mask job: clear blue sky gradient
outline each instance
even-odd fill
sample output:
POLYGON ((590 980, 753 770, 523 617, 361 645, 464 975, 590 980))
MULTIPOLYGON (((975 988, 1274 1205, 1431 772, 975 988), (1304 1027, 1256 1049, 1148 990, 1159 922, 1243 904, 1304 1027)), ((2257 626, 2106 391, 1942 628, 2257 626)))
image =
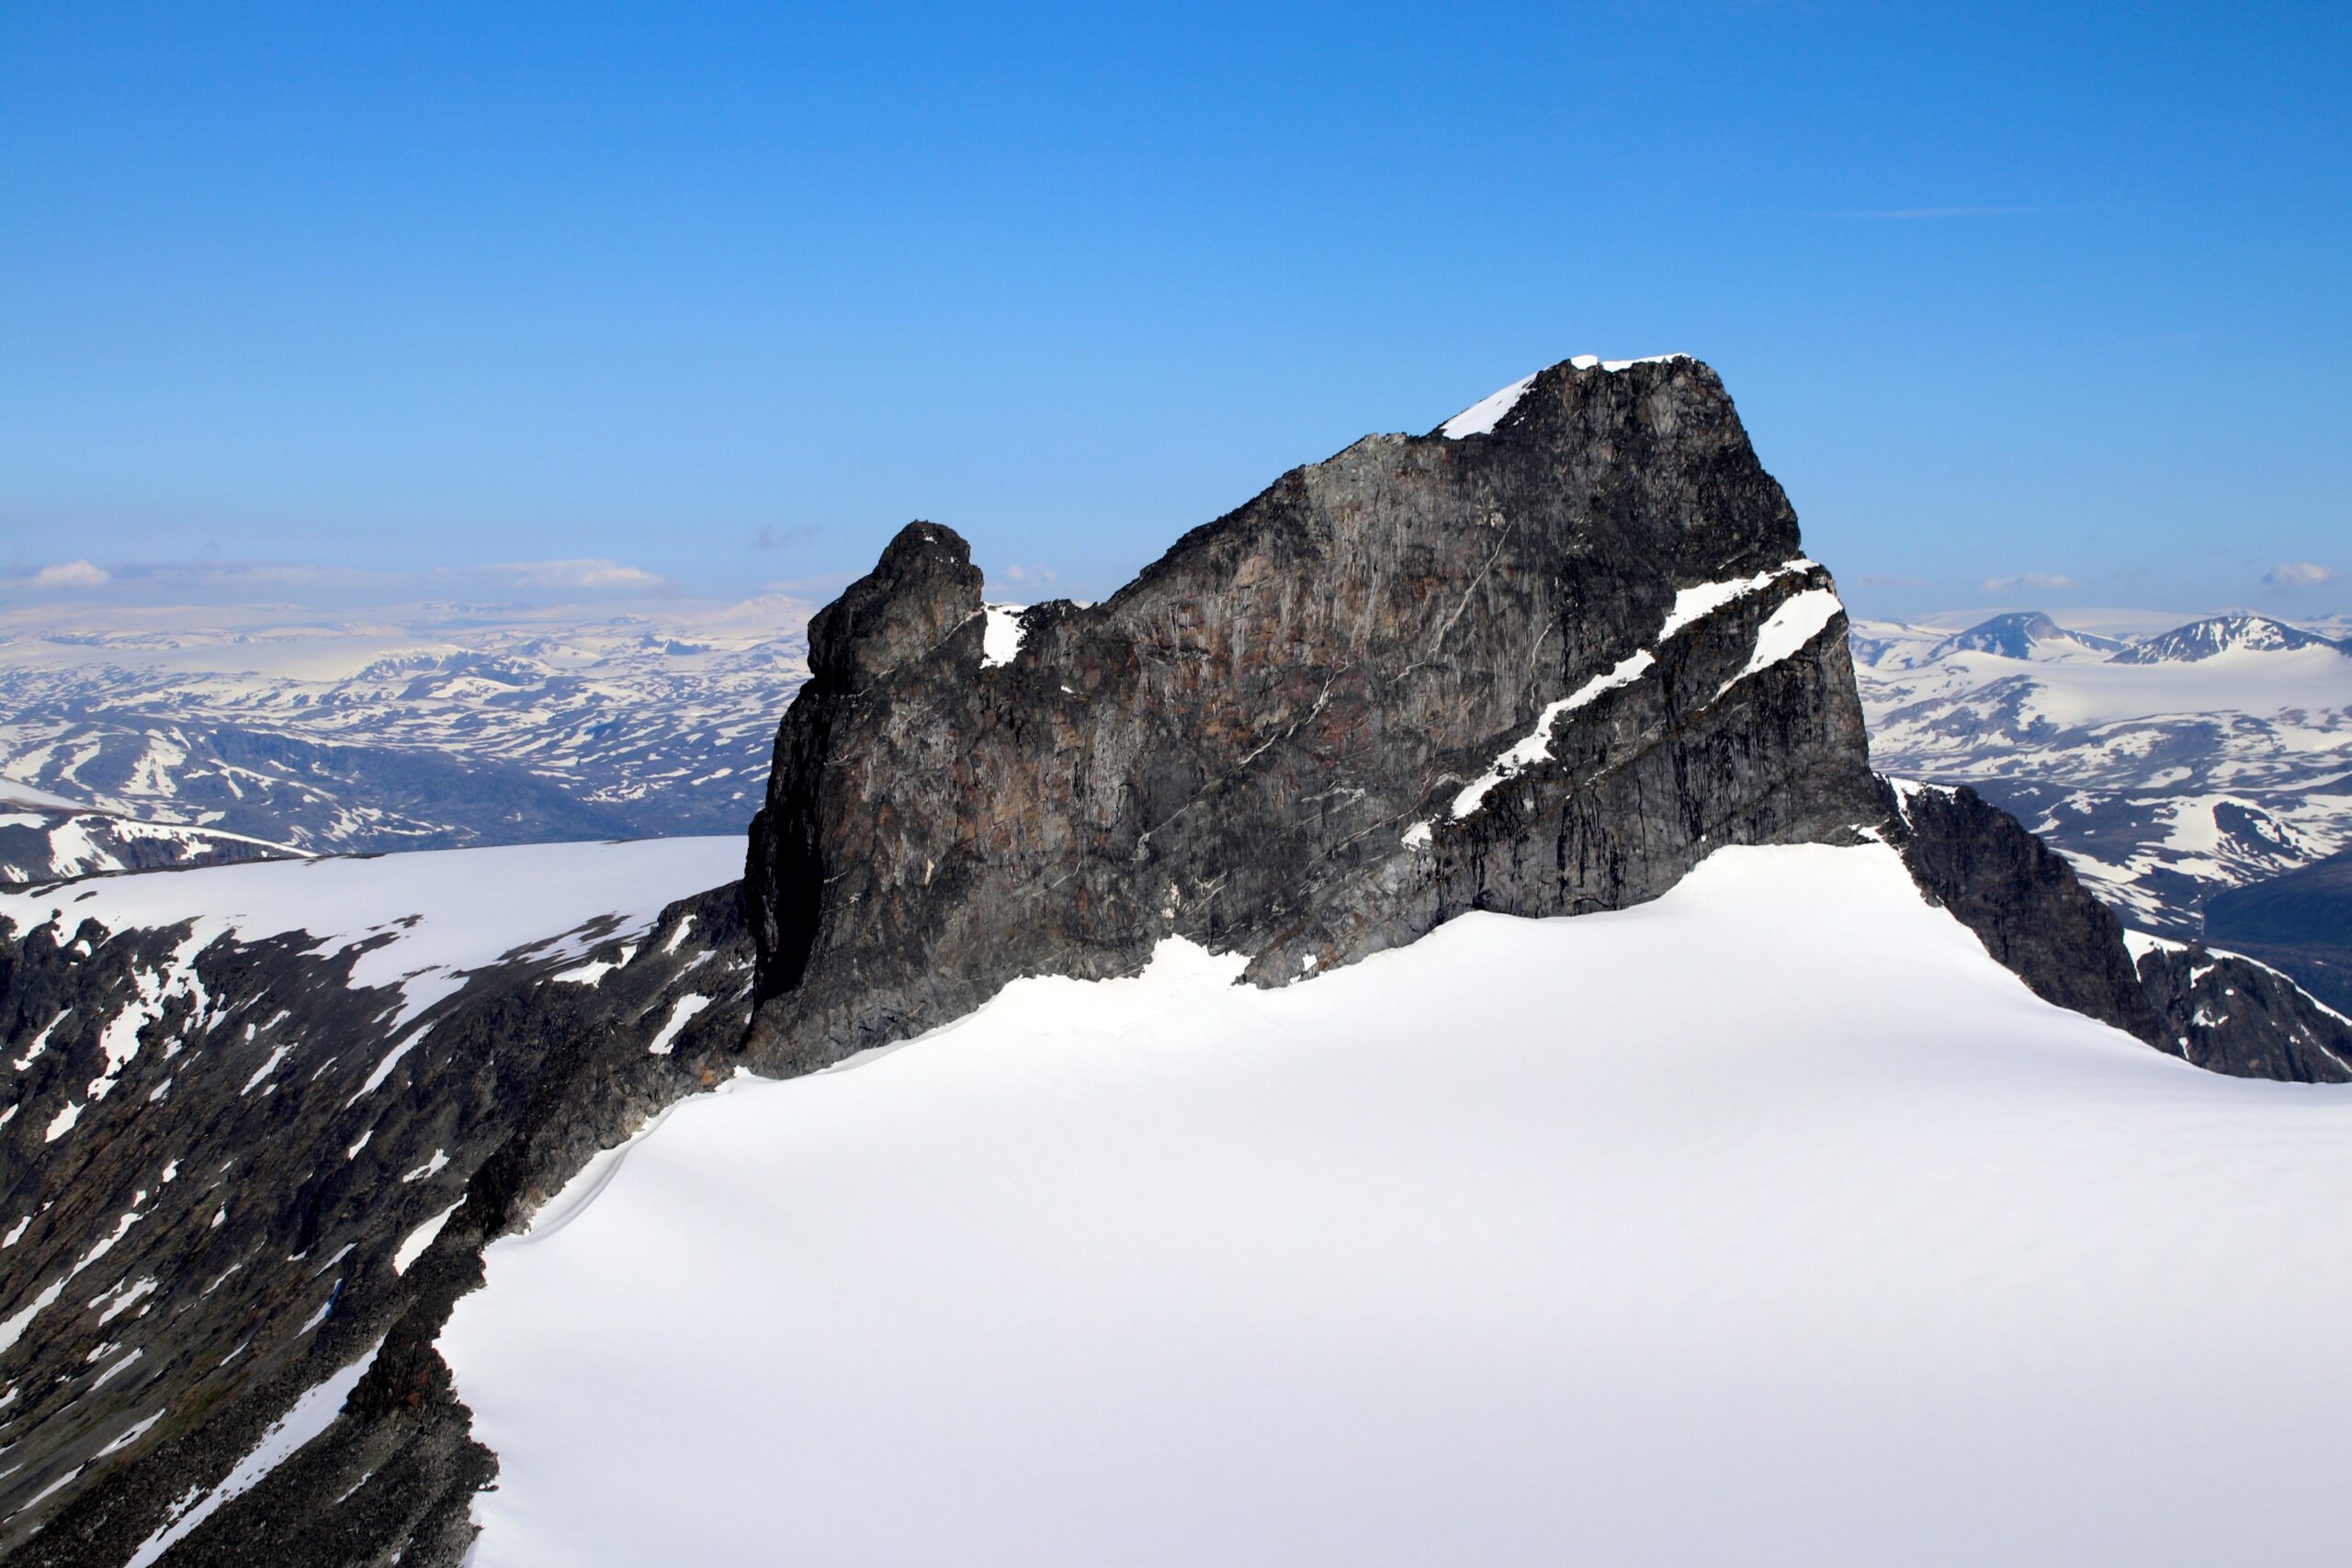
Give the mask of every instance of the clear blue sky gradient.
POLYGON ((2017 603, 2346 609, 2345 581, 2287 592, 2261 581, 2281 561, 2352 570, 2352 28, 2342 6, 1697 5, 1029 8, 412 5, 21 5, 0 11, 0 576, 76 557, 181 592, 173 573, 272 562, 385 575, 551 558, 608 558, 699 595, 839 583, 914 515, 959 527, 1006 596, 1106 592, 1186 529, 1370 430, 1425 430, 1495 387, 1568 354, 1690 351, 1713 363, 1859 611, 2017 603), (2018 573, 2073 579, 2074 589, 1985 587, 2018 573))

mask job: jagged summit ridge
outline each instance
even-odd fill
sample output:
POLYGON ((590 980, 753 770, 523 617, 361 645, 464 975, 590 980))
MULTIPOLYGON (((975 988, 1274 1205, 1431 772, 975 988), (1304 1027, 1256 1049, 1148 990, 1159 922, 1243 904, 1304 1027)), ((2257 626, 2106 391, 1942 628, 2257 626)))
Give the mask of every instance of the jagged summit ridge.
POLYGON ((1484 437, 1375 435, 1283 477, 1246 506, 1193 532, 1104 604, 1030 606, 1009 660, 989 660, 982 581, 961 538, 937 524, 911 524, 810 631, 812 681, 786 716, 748 866, 752 922, 761 941, 762 1048, 793 1062, 817 1061, 967 1010, 1017 973, 1132 973, 1168 935, 1250 954, 1250 979, 1267 985, 1408 940, 1470 908, 1542 914, 1620 906, 1657 896, 1715 844, 1834 836, 1877 810, 1832 581, 1802 553, 1793 510, 1758 461, 1714 372, 1678 355, 1651 361, 1563 363, 1529 378, 1484 437))
MULTIPOLYGON (((1465 409, 1440 426, 1437 434, 1454 439, 1490 434, 1514 410, 1521 398, 1535 381, 1540 371, 1510 384, 1465 409)), ((1679 353, 1621 360, 1604 360, 1594 355, 1577 355, 1564 363, 1577 370, 1600 369, 1613 374, 1641 364, 1663 363, 1690 357, 1679 353)))

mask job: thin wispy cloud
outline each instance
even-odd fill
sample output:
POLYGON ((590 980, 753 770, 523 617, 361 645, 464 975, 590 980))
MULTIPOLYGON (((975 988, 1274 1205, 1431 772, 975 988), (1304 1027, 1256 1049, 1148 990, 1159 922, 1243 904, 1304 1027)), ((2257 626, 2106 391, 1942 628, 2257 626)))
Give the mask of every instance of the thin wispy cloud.
POLYGON ((508 577, 521 586, 579 589, 624 589, 652 590, 667 586, 667 580, 660 575, 606 558, 599 558, 494 564, 478 570, 508 577))
POLYGON ((2274 567, 2263 579, 2264 584, 2276 588, 2302 588, 2321 586, 2336 580, 2339 575, 2335 570, 2321 564, 2310 562, 2285 562, 2274 567))
POLYGON ((141 562, 120 565, 114 576, 122 584, 242 591, 303 589, 347 586, 369 581, 370 574, 353 568, 297 562, 251 561, 141 562))
POLYGON ((1983 590, 1990 594, 2022 590, 2043 591, 2069 591, 2078 586, 2075 579, 2063 574, 2026 572, 2007 575, 1987 577, 1983 583, 1983 590))
POLYGON ((1981 207, 1951 206, 1947 207, 1920 207, 1830 210, 1821 215, 1837 218, 1889 220, 1928 220, 1994 218, 2047 213, 2061 209, 2038 207, 1981 207))

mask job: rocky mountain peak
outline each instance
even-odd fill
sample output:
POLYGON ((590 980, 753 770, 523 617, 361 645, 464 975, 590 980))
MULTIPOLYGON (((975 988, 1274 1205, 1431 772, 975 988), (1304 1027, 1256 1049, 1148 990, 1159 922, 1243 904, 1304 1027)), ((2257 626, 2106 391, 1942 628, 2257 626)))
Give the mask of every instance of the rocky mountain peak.
POLYGON ((2227 654, 2286 652, 2313 648, 2345 651, 2330 639, 2265 615, 2246 614, 2205 617, 2142 641, 2114 656, 2113 662, 2130 664, 2198 661, 2227 654))
POLYGON ((2120 640, 2066 628, 2042 612, 2011 612, 1993 616, 1936 644, 1926 656, 1929 662, 1963 651, 1987 652, 2012 659, 2026 660, 2048 656, 2046 649, 2060 654, 2112 653, 2128 646, 2120 640))
MULTIPOLYGON (((726 842, 606 843, 206 871, 0 898, 0 1048, 17 1074, 0 1127, 9 1273, 0 1283, 0 1382, 11 1389, 0 1550, 42 1564, 463 1562, 499 1459, 476 1436, 440 1349, 455 1302, 484 1280, 483 1244, 541 1215, 559 1229, 573 1179, 673 1102, 756 1072, 785 1077, 967 1015, 1016 976, 1133 974, 1171 938, 1243 957, 1242 978, 1275 987, 1408 942, 1466 911, 1574 915, 1656 898, 1721 846, 1828 841, 1899 852, 1913 882, 2036 993, 2206 1068, 2289 1079, 2352 1080, 2352 1028, 2258 964, 2176 942, 2126 950, 2118 922, 2031 832, 1968 789, 1883 784, 1870 771, 1839 602, 1710 369, 1677 359, 1555 366, 1424 436, 1371 435, 1193 532, 1102 605, 989 606, 964 541, 937 524, 911 524, 810 629, 812 677, 784 718, 742 886, 710 886, 731 863, 726 842)), ((1657 921, 1678 962, 1649 973, 1719 988, 1751 975, 1700 927, 1657 921)), ((1839 943, 1802 900, 1774 881, 1770 898, 1803 943, 1839 943)), ((1645 1025, 1599 1037, 1573 1013, 1555 1027, 1608 1051, 1652 1048, 1645 1025)), ((1766 984, 1807 1023, 1819 984, 1773 969, 1766 984)), ((1443 1030, 1410 1043, 1439 1079, 1459 1046, 1443 1030)))
POLYGON ((971 562, 968 544, 952 530, 920 520, 906 526, 888 543, 876 567, 811 620, 808 636, 812 677, 858 687, 935 648, 979 612, 982 574, 971 562))
POLYGON ((804 1066, 967 1010, 1016 973, 1130 973, 1171 935, 1251 954, 1250 978, 1272 984, 1403 942, 1470 908, 1546 913, 1623 906, 1660 893, 1716 843, 1833 836, 1877 811, 1837 599, 1826 571, 1802 558, 1794 511, 1757 459, 1718 377, 1700 361, 1564 362, 1528 378, 1484 429, 1366 437, 1189 535, 1103 604, 1042 604, 1024 614, 1017 658, 984 660, 980 584, 961 540, 935 525, 913 525, 811 629, 813 679, 786 718, 748 868, 752 924, 761 940, 762 1050, 804 1066))

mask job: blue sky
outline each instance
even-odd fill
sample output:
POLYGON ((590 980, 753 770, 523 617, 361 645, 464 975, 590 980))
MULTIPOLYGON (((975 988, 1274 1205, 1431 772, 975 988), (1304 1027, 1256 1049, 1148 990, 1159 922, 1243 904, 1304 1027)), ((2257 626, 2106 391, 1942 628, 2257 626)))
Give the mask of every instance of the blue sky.
POLYGON ((1188 528, 1369 430, 1424 430, 1498 385, 1568 354, 1690 351, 1713 363, 1858 612, 2016 604, 2352 609, 2346 581, 2265 584, 2285 562, 2352 575, 2350 25, 2335 6, 1698 5, 1029 8, 413 5, 22 6, 0 11, 0 570, 7 596, 363 597, 454 592, 740 594, 779 581, 819 592, 862 570, 898 525, 919 514, 959 527, 1007 596, 1103 593, 1188 528))

